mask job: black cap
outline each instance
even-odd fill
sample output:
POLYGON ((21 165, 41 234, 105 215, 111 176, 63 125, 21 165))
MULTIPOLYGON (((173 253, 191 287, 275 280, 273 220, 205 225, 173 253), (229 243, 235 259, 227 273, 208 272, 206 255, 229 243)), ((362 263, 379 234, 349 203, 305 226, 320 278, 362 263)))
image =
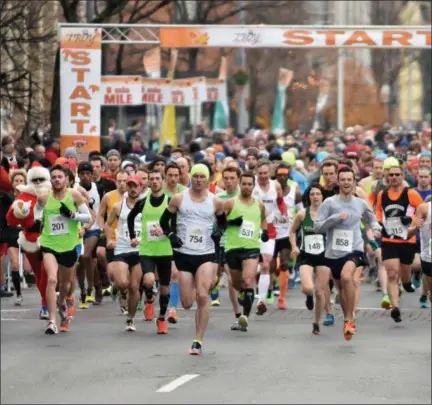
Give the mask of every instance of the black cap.
POLYGON ((77 173, 86 172, 94 173, 93 172, 93 168, 90 162, 80 162, 78 166, 77 173))

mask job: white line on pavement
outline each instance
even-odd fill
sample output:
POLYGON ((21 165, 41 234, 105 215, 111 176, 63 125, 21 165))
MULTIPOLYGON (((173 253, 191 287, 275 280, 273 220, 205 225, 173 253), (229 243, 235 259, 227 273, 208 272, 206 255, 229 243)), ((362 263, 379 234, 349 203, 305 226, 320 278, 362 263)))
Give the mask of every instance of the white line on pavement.
POLYGON ((171 392, 180 386, 195 378, 199 376, 198 374, 185 374, 168 384, 163 386, 155 392, 164 393, 171 392))
POLYGON ((34 310, 35 309, 2 309, 1 312, 26 312, 34 310))
POLYGON ((0 320, 3 321, 19 321, 24 319, 9 318, 1 318, 0 320))

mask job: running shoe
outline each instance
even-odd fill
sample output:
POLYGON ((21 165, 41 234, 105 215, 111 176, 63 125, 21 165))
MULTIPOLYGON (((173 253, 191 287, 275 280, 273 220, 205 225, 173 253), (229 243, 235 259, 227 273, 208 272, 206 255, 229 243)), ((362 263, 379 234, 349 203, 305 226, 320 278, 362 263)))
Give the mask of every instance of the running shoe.
POLYGON ((172 324, 176 324, 177 322, 177 313, 175 308, 171 308, 168 314, 168 319, 167 317, 168 322, 172 324))
POLYGON ((21 306, 23 302, 23 298, 22 295, 21 295, 17 296, 17 297, 15 301, 15 306, 21 306))
POLYGON ((393 307, 391 311, 391 318, 397 323, 398 323, 402 322, 400 309, 397 307, 393 307))
POLYGON ((108 297, 111 296, 112 292, 112 287, 110 284, 110 286, 102 290, 102 294, 104 297, 108 297))
POLYGON ((274 296, 273 289, 269 289, 267 292, 266 298, 265 299, 265 303, 269 305, 273 305, 274 301, 274 296))
POLYGON ((126 322, 125 331, 134 332, 136 331, 136 327, 133 319, 127 319, 126 322))
POLYGON ((128 311, 127 307, 123 306, 120 306, 120 311, 121 315, 128 315, 128 311))
POLYGON ((355 325, 353 321, 346 320, 344 323, 344 339, 348 341, 352 339, 353 335, 355 335, 356 331, 355 329, 355 325))
POLYGON ((66 318, 62 319, 60 325, 60 329, 59 327, 60 332, 65 332, 69 331, 70 324, 71 320, 71 317, 67 316, 66 318))
POLYGON ((144 317, 145 321, 153 321, 155 316, 154 315, 154 303, 145 303, 144 310, 144 317))
POLYGON ((75 314, 75 297, 73 296, 69 298, 66 298, 66 303, 68 312, 68 316, 73 317, 75 314))
POLYGON ((243 331, 247 331, 248 323, 248 317, 245 315, 241 315, 238 320, 239 325, 243 331))
POLYGON ((314 300, 313 295, 307 295, 305 303, 306 307, 309 311, 312 311, 314 308, 314 300))
POLYGON ((296 270, 295 273, 295 284, 299 284, 301 281, 300 274, 298 270, 296 270))
POLYGON ((68 315, 68 309, 66 303, 66 302, 61 303, 63 304, 58 304, 58 310, 60 317, 62 320, 66 318, 68 315))
POLYGON ((340 297, 339 293, 336 293, 335 296, 334 303, 336 307, 336 308, 340 309, 341 307, 340 301, 340 297))
POLYGON ((381 308, 388 310, 392 308, 392 306, 390 298, 388 294, 384 294, 382 297, 381 304, 381 308))
POLYGON ((86 299, 86 295, 81 295, 80 303, 79 304, 79 308, 82 309, 87 309, 89 308, 89 304, 86 299))
POLYGON ((333 326, 335 322, 334 315, 332 314, 328 314, 327 313, 326 318, 323 322, 323 325, 326 326, 333 326))
POLYGON ((54 321, 49 321, 46 329, 45 332, 46 335, 53 335, 58 333, 58 329, 54 321))
POLYGON ((280 299, 279 297, 278 302, 278 309, 281 310, 286 310, 288 309, 288 305, 286 304, 285 299, 280 299))
POLYGON ((143 302, 144 301, 140 300, 137 307, 137 311, 141 312, 141 310, 142 312, 144 308, 143 304, 143 302))
POLYGON ((47 305, 45 305, 41 307, 39 315, 39 319, 42 320, 48 320, 49 318, 48 308, 47 305))
POLYGON ((195 340, 194 340, 190 349, 189 352, 190 355, 202 355, 202 345, 199 341, 195 340))
POLYGON ((168 333, 168 324, 166 320, 164 319, 159 319, 159 317, 156 321, 157 329, 157 334, 160 335, 167 335, 168 333))
POLYGON ((278 296, 277 297, 280 295, 280 291, 279 286, 275 286, 273 290, 273 291, 274 296, 278 296))
POLYGON ((86 302, 89 303, 94 303, 95 301, 95 292, 94 288, 90 290, 88 290, 86 298, 86 302))
POLYGON ((382 291, 381 286, 379 280, 377 280, 376 283, 376 292, 380 292, 382 291))
POLYGON ((421 271, 415 271, 412 277, 412 283, 413 285, 416 289, 421 287, 421 271))
POLYGON ((313 323, 313 328, 312 333, 315 335, 319 335, 320 333, 320 327, 318 323, 313 323))
POLYGON ((218 307, 222 304, 221 303, 219 298, 212 300, 210 305, 213 307, 218 307))
POLYGON ((95 302, 94 300, 93 305, 100 305, 102 302, 103 298, 102 289, 100 287, 96 287, 95 290, 95 302))
POLYGON ((420 306, 420 308, 424 309, 428 309, 429 308, 428 297, 426 295, 422 295, 419 300, 420 306))
POLYGON ((267 307, 265 303, 262 301, 260 301, 257 306, 257 309, 256 314, 258 315, 262 315, 267 311, 267 307))

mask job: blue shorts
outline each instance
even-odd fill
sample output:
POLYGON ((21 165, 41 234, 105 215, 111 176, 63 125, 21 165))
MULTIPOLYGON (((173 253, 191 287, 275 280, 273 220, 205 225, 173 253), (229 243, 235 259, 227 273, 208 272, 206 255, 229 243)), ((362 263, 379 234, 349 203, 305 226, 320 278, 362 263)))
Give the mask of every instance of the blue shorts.
POLYGON ((92 229, 94 230, 90 230, 86 231, 83 237, 85 239, 91 237, 95 237, 99 238, 101 233, 101 230, 99 229, 92 229))

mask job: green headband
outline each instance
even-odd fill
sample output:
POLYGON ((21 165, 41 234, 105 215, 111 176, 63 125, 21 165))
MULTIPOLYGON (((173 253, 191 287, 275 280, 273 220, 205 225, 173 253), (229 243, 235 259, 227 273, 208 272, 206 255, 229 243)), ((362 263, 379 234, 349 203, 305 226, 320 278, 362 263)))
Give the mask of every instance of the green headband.
POLYGON ((208 168, 205 164, 199 163, 193 166, 191 170, 191 176, 193 176, 196 174, 203 174, 206 178, 208 181, 210 177, 210 173, 208 168))

